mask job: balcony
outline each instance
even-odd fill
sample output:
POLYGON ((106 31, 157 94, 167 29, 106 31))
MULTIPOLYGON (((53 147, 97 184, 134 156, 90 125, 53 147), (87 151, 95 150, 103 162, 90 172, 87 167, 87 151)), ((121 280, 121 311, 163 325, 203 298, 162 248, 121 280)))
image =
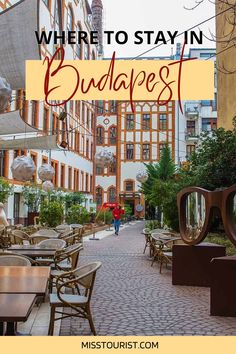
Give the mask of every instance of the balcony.
POLYGON ((185 140, 189 142, 193 142, 198 141, 199 137, 199 136, 198 132, 190 130, 186 130, 185 133, 185 140))
POLYGON ((199 115, 199 106, 197 102, 195 101, 191 102, 189 102, 185 103, 185 114, 188 119, 190 119, 194 120, 198 119, 199 115))

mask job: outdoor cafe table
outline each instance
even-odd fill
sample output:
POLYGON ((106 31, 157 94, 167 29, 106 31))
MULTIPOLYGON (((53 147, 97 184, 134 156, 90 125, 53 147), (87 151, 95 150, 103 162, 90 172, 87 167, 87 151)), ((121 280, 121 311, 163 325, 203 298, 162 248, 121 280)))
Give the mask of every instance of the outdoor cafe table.
MULTIPOLYGON (((7 266, 0 266, 0 297, 2 294, 13 295, 22 295, 25 297, 28 293, 34 296, 44 296, 47 290, 48 279, 50 274, 50 267, 39 267, 7 266)), ((32 307, 32 296, 28 301, 28 310, 31 311, 32 307)), ((28 316, 27 305, 24 309, 26 313, 25 318, 28 316)), ((9 312, 8 315, 12 313, 11 305, 8 308, 9 312)), ((2 330, 2 325, 0 322, 0 333, 2 330)), ((9 331, 12 331, 12 325, 10 325, 9 331)), ((18 301, 20 301, 20 297, 18 297, 18 301)), ((6 316, 6 312, 4 312, 4 316, 6 316)), ((9 299, 10 302, 11 295, 9 299)), ((14 322, 14 319, 11 320, 14 322)), ((1 312, 0 317, 1 319, 1 312)), ((1 298, 0 301, 1 304, 1 298)))
POLYGON ((39 230, 32 234, 31 237, 35 237, 40 236, 49 238, 53 238, 54 239, 59 237, 60 233, 56 232, 53 230, 42 229, 40 230, 39 230))
POLYGON ((6 250, 9 252, 19 253, 19 254, 27 256, 33 259, 36 258, 40 257, 41 258, 53 258, 56 252, 56 249, 48 248, 41 248, 34 245, 19 245, 15 246, 12 246, 6 250))
POLYGON ((36 294, 0 294, 0 335, 12 336, 17 335, 16 328, 16 322, 26 322, 30 314, 35 303, 36 298, 36 294), (6 331, 7 332, 3 333, 3 322, 7 323, 6 331))
POLYGON ((16 294, 35 294, 38 296, 44 296, 46 292, 47 288, 48 279, 50 274, 50 267, 34 267, 12 266, 0 266, 0 293, 11 294, 9 293, 16 294))

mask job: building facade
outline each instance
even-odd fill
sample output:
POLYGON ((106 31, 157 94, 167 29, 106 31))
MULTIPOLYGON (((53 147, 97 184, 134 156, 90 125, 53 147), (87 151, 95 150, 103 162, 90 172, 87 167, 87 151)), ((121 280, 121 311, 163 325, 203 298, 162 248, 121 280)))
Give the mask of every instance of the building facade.
MULTIPOLYGON (((54 107, 48 106, 44 101, 26 101, 24 95, 23 89, 13 93, 13 101, 8 111, 20 110, 23 120, 34 127, 37 128, 46 135, 57 134, 59 144, 65 142, 67 149, 64 151, 59 149, 50 151, 43 150, 31 151, 24 149, 24 143, 22 138, 22 149, 15 151, 6 151, 2 150, 0 154, 0 175, 8 180, 14 187, 14 194, 9 197, 6 207, 5 207, 10 223, 25 223, 28 212, 21 193, 24 184, 13 179, 10 167, 15 157, 24 154, 32 157, 38 170, 42 163, 51 163, 55 170, 55 176, 53 180, 54 186, 66 192, 68 191, 81 192, 85 195, 85 206, 89 209, 93 202, 95 190, 94 169, 94 164, 95 144, 94 140, 95 122, 95 115, 94 102, 71 101, 64 107, 54 107), (60 113, 64 112, 65 110, 67 114, 65 119, 60 121, 60 113)), ((58 6, 57 0, 40 0, 39 29, 47 31, 51 30, 60 31, 60 26, 65 30, 77 31, 82 30, 88 32, 94 30, 93 17, 92 8, 96 10, 98 5, 100 10, 100 2, 94 1, 91 9, 87 0, 76 1, 71 1, 63 0, 61 10, 58 6)), ((82 60, 97 59, 102 50, 102 45, 98 46, 87 44, 67 45, 64 46, 65 52, 65 59, 82 60)), ((46 55, 51 58, 59 46, 52 44, 41 44, 41 58, 43 59, 46 55)), ((4 1, 0 0, 0 8, 3 10, 19 1, 4 1)), ((41 184, 36 172, 33 182, 41 184)), ((96 29, 99 24, 95 21, 96 29)))
POLYGON ((236 68, 235 63, 235 38, 236 34, 235 25, 235 16, 236 2, 235 0, 229 1, 222 1, 216 0, 216 11, 218 15, 216 18, 216 32, 217 62, 218 100, 218 111, 219 117, 218 121, 219 127, 222 127, 226 129, 232 129, 233 125, 233 120, 236 115, 236 102, 235 98, 236 78, 235 72, 236 68), (223 13, 220 16, 219 13, 223 13))
POLYGON ((137 172, 145 170, 144 163, 158 162, 164 144, 168 144, 172 152, 173 160, 175 155, 175 101, 163 106, 159 106, 156 102, 135 102, 135 111, 133 112, 129 102, 103 101, 99 101, 97 109, 97 123, 96 134, 97 138, 96 147, 98 153, 104 147, 108 147, 113 153, 116 161, 107 168, 96 166, 96 200, 98 207, 107 202, 110 203, 118 202, 124 205, 128 205, 132 208, 134 215, 144 216, 144 201, 143 196, 140 192, 140 184, 136 179, 137 172))

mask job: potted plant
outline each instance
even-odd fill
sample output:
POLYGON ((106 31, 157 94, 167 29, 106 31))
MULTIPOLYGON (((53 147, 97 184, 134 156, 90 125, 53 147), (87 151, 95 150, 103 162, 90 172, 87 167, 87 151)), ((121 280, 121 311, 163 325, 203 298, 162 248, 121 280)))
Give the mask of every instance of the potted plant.
POLYGON ((66 221, 69 224, 79 224, 84 225, 84 224, 89 222, 90 220, 90 215, 86 208, 82 206, 77 204, 78 205, 73 205, 67 210, 66 221))
POLYGON ((41 206, 39 215, 41 224, 45 224, 50 227, 55 227, 63 222, 64 214, 64 209, 61 203, 56 201, 48 201, 48 200, 43 202, 41 206))
POLYGON ((27 205, 28 209, 28 225, 33 225, 34 223, 34 218, 35 216, 39 216, 39 208, 45 194, 42 189, 40 185, 34 184, 29 184, 24 186, 22 190, 22 194, 24 199, 24 204, 27 205))

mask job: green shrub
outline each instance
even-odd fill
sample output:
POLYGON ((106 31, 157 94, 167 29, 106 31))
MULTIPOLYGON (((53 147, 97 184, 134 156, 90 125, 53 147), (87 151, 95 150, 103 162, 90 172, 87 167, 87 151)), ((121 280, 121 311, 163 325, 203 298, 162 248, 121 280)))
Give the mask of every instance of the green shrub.
POLYGON ((147 228, 151 230, 157 229, 161 228, 161 223, 157 220, 152 220, 154 221, 150 221, 145 224, 145 228, 147 228))
POLYGON ((105 224, 111 225, 110 224, 112 223, 113 217, 112 212, 107 210, 101 210, 103 211, 99 211, 96 216, 96 222, 100 223, 105 222, 105 224))
POLYGON ((90 218, 90 215, 86 208, 80 205, 73 205, 68 209, 66 217, 66 222, 69 224, 82 224, 82 225, 89 222, 90 218))
POLYGON ((46 201, 42 203, 40 210, 40 215, 39 213, 40 221, 41 223, 45 223, 47 226, 51 227, 55 227, 63 222, 64 212, 63 206, 58 202, 54 201, 48 202, 50 201, 46 201))

